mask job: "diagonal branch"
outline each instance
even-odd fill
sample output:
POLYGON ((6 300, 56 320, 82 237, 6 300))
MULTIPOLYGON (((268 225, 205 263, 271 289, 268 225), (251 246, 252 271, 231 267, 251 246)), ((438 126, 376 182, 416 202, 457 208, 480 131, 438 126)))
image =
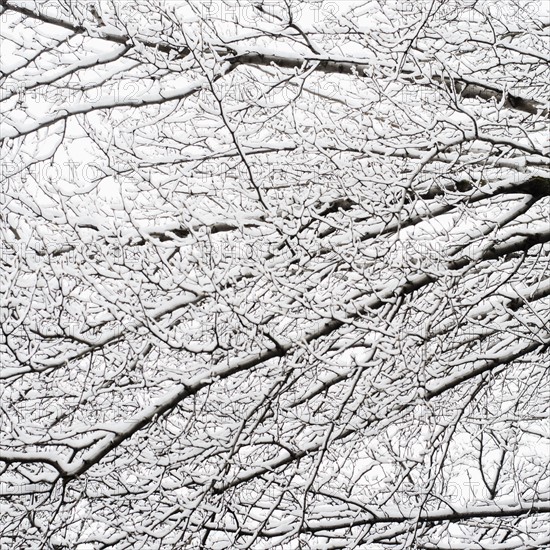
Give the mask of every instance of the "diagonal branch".
MULTIPOLYGON (((379 61, 375 63, 362 59, 344 58, 340 59, 324 55, 274 54, 270 51, 255 48, 251 51, 239 51, 220 44, 212 44, 212 50, 215 56, 233 66, 241 65, 260 66, 273 66, 290 69, 301 69, 313 65, 315 71, 331 74, 342 74, 362 77, 381 65, 379 61)), ((493 100, 507 108, 546 118, 550 116, 548 109, 543 102, 511 94, 496 85, 471 80, 463 77, 449 78, 451 77, 432 76, 432 80, 457 91, 465 98, 477 98, 485 100, 493 100)), ((94 29, 99 37, 105 40, 126 45, 130 41, 136 41, 147 47, 168 54, 177 54, 180 59, 193 54, 188 46, 176 46, 160 41, 153 41, 137 37, 130 37, 124 34, 104 32, 101 28, 94 29)), ((28 8, 15 5, 5 0, 0 0, 0 4, 4 10, 12 10, 26 16, 79 33, 86 32, 86 28, 63 19, 36 12, 28 8)), ((404 67, 401 72, 410 83, 418 84, 418 72, 413 68, 404 67)))

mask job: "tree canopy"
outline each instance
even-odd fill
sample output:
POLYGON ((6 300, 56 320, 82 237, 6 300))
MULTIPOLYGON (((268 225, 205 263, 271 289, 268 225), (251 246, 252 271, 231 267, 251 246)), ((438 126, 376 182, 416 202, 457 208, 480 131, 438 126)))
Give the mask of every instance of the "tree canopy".
POLYGON ((549 10, 543 1, 243 1, 104 0, 95 2, 1 0, 1 297, 0 547, 24 549, 345 549, 512 550, 550 546, 550 269, 549 10))

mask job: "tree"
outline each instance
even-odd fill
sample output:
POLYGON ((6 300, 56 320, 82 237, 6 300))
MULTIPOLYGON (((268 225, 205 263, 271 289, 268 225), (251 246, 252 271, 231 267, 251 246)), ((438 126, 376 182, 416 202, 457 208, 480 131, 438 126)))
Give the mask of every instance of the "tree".
POLYGON ((181 2, 134 0, 91 3, 2 0, 2 333, 0 473, 0 544, 8 548, 134 549, 143 548, 356 548, 489 549, 541 548, 550 543, 550 430, 548 409, 550 321, 548 99, 550 92, 547 6, 541 1, 312 2, 181 2))

